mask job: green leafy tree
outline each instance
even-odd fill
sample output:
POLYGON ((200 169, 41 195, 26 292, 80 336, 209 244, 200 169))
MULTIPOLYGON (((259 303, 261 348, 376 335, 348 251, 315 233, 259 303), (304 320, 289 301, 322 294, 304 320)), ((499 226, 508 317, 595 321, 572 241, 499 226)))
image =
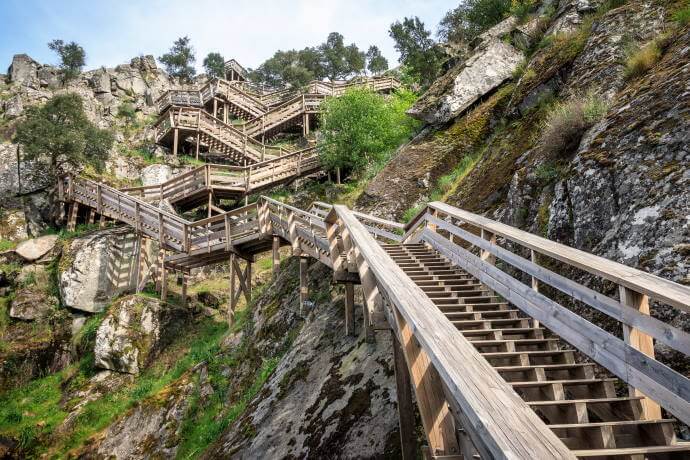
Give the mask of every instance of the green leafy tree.
POLYGON ((63 83, 78 76, 85 64, 86 54, 83 48, 75 42, 66 43, 62 40, 56 39, 47 44, 51 50, 56 52, 60 58, 60 66, 62 73, 63 83))
POLYGON ((382 55, 378 47, 372 44, 369 48, 366 54, 367 68, 371 73, 375 75, 379 75, 387 70, 388 70, 388 62, 386 58, 382 55))
POLYGON ((209 77, 224 78, 225 74, 225 60, 223 56, 219 53, 215 52, 211 52, 204 58, 203 65, 206 72, 209 77))
POLYGON ((335 80, 349 73, 349 68, 346 55, 346 48, 344 44, 344 39, 343 35, 337 32, 333 32, 328 35, 326 42, 321 45, 320 49, 323 56, 323 63, 325 71, 325 75, 331 80, 335 80))
POLYGON ((34 168, 40 176, 33 179, 41 183, 52 183, 57 175, 65 171, 89 164, 100 170, 115 139, 110 131, 99 128, 87 119, 81 97, 75 94, 61 94, 52 97, 46 104, 28 108, 25 119, 17 125, 15 141, 22 146, 22 157, 24 161, 44 164, 44 168, 34 168))
POLYGON ((193 65, 195 61, 195 53, 191 46, 189 37, 185 36, 177 39, 169 51, 158 58, 161 63, 165 66, 167 72, 172 76, 189 81, 197 73, 193 65))
POLYGON ((250 78, 257 83, 262 83, 272 86, 277 86, 288 85, 294 87, 302 87, 315 78, 315 74, 311 70, 315 65, 311 49, 306 49, 301 51, 293 50, 284 51, 280 50, 262 64, 255 70, 250 73, 250 78))
POLYGON ((506 17, 511 10, 511 4, 522 4, 526 2, 518 0, 467 0, 454 9, 447 12, 439 24, 438 35, 443 40, 462 44, 467 43, 489 28, 497 24, 506 17))
POLYGON ((416 77, 423 86, 428 87, 439 74, 443 57, 443 53, 431 37, 431 32, 426 29, 422 21, 417 17, 412 18, 404 18, 402 22, 398 21, 392 24, 388 33, 395 42, 395 48, 400 54, 399 61, 409 68, 410 72, 416 77))
POLYGON ((407 140, 418 126, 418 122, 407 116, 405 112, 415 100, 415 95, 407 91, 398 91, 388 99, 366 88, 352 88, 339 97, 326 99, 322 105, 320 152, 322 162, 327 169, 341 168, 346 171, 372 167, 381 164, 399 145, 407 140))
POLYGON ((366 55, 358 49, 357 45, 353 43, 349 45, 345 48, 345 58, 347 65, 346 74, 359 74, 363 73, 366 65, 366 55))

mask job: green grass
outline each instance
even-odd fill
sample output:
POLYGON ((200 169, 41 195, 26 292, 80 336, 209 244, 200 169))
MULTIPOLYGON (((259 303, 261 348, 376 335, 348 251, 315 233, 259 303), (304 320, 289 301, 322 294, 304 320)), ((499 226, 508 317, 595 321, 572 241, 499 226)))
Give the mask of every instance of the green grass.
POLYGON ((181 155, 179 158, 182 163, 188 165, 194 166, 196 167, 203 166, 207 163, 202 159, 197 160, 195 157, 187 155, 181 155))
POLYGON ((690 24, 690 5, 684 7, 674 12, 672 16, 673 20, 677 22, 683 26, 690 24))
POLYGON ((625 63, 625 68, 624 75, 626 79, 632 79, 640 77, 646 73, 661 59, 662 51, 657 40, 653 40, 644 46, 636 49, 629 53, 625 63))
MULTIPOLYGON (((181 338, 171 346, 172 351, 178 349, 183 353, 170 369, 160 365, 145 370, 139 377, 136 382, 88 403, 77 417, 72 431, 52 437, 54 431, 67 416, 67 412, 61 408, 62 387, 79 388, 94 374, 93 354, 88 354, 77 364, 71 366, 60 372, 33 381, 27 385, 0 396, 0 435, 20 440, 27 453, 35 454, 48 453, 50 457, 64 458, 70 450, 83 445, 87 439, 102 430, 138 402, 161 391, 165 386, 178 379, 193 366, 218 354, 218 344, 228 329, 226 323, 218 323, 209 319, 202 322, 190 337, 181 338)), ((94 319, 88 322, 76 340, 83 343, 95 335, 98 321, 94 319)))
POLYGON ((13 249, 17 246, 17 243, 9 240, 4 239, 0 239, 0 252, 1 252, 13 249))

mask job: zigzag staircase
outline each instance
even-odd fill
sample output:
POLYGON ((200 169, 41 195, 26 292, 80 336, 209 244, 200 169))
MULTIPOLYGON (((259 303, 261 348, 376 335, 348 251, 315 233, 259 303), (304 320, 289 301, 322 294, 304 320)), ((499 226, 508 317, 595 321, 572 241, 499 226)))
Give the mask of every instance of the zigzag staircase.
MULTIPOLYGON (((690 335, 648 314, 650 300, 687 312, 690 308, 690 288, 572 248, 441 203, 430 203, 410 224, 404 225, 352 211, 343 206, 316 203, 306 212, 263 196, 254 204, 192 223, 148 203, 153 196, 148 188, 138 197, 69 175, 59 180, 59 197, 70 204, 69 222, 76 221, 79 203, 90 208, 89 220, 100 214, 125 223, 174 254, 165 256, 165 267, 156 269, 163 298, 167 290, 167 269, 187 273, 195 267, 231 260, 231 298, 228 314, 231 321, 239 294, 251 295, 251 264, 255 254, 272 249, 274 265, 281 245, 289 245, 300 260, 300 299, 306 301, 306 260, 315 259, 332 268, 335 282, 345 284, 345 329, 354 334, 354 284, 360 284, 364 295, 362 334, 369 339, 382 330, 392 333, 403 458, 414 458, 416 434, 411 394, 413 390, 426 438, 425 457, 443 459, 478 458, 529 459, 678 459, 690 457, 690 444, 678 441, 673 430, 677 420, 690 423, 690 380, 654 359, 654 341, 685 354, 690 354, 690 335), (562 275, 576 270, 618 286, 619 296, 605 295, 562 275), (575 305, 600 311, 619 325, 621 331, 605 332, 569 308, 575 305)), ((158 196, 182 201, 198 192, 183 179, 161 188, 158 196)), ((205 171, 207 177, 216 175, 210 165, 205 171)))

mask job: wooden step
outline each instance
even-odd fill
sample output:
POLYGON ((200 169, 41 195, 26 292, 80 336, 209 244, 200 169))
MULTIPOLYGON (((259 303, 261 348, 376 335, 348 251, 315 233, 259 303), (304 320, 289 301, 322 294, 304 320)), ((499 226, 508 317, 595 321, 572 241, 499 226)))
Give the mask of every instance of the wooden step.
POLYGON ((690 456, 690 443, 679 443, 675 445, 643 447, 618 448, 602 449, 593 449, 573 450, 573 454, 579 458, 595 458, 599 460, 618 459, 624 458, 627 459, 639 459, 646 460, 663 459, 668 460, 683 459, 687 460, 690 456))
POLYGON ((541 417, 549 424, 584 423, 592 420, 609 421, 632 420, 639 420, 642 415, 641 401, 644 397, 612 397, 608 398, 589 398, 562 400, 528 401, 528 405, 538 412, 541 417))

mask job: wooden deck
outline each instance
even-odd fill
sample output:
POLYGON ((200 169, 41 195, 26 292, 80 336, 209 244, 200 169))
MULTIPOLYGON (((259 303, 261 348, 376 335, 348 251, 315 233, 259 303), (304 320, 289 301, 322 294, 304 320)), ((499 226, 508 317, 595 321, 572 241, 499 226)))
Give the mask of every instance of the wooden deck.
MULTIPOLYGON (((690 380, 654 359, 654 340, 687 355, 690 351, 690 334, 649 315, 649 302, 656 301, 684 311, 690 310, 690 288, 539 237, 442 203, 431 203, 407 226, 320 202, 303 211, 263 196, 253 204, 191 223, 152 204, 161 198, 182 201, 219 181, 225 185, 239 178, 252 185, 252 178, 210 164, 154 189, 119 191, 97 183, 69 176, 60 179, 60 198, 71 204, 70 223, 76 221, 78 204, 92 209, 88 216, 102 215, 130 225, 143 237, 162 242, 161 265, 144 268, 137 286, 154 279, 165 298, 167 270, 179 270, 184 277, 197 267, 230 260, 231 274, 228 318, 231 322, 239 295, 251 296, 251 264, 256 254, 273 250, 274 274, 280 245, 289 245, 295 257, 316 259, 333 269, 334 281, 345 284, 346 333, 355 333, 353 287, 359 283, 364 295, 362 335, 370 341, 383 330, 393 333, 403 458, 413 458, 415 439, 411 392, 415 393, 427 444, 425 450, 430 458, 514 458, 677 459, 690 457, 690 444, 677 441, 674 431, 675 421, 690 422, 690 380), (619 298, 610 297, 553 271, 553 267, 571 266, 619 286, 619 298), (565 306, 574 301, 604 313, 620 323, 621 337, 603 331, 565 306)), ((306 262, 302 267, 300 298, 306 301, 306 262)))

